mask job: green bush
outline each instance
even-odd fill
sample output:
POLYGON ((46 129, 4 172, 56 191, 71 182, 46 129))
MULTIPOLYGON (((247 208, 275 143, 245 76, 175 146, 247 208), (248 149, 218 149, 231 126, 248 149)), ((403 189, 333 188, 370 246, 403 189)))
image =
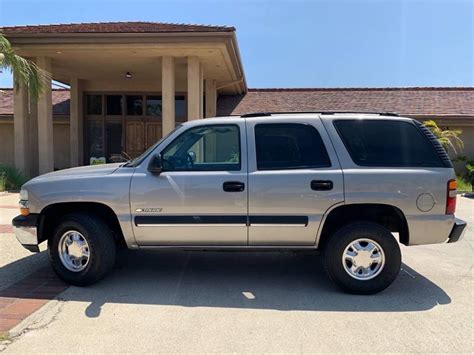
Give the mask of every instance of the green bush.
POLYGON ((0 164, 0 191, 11 190, 19 190, 23 184, 27 182, 28 178, 22 172, 15 168, 4 164, 0 164))
POLYGON ((468 192, 472 191, 472 187, 470 181, 469 182, 466 178, 459 176, 458 175, 456 179, 457 181, 457 190, 459 191, 468 192))

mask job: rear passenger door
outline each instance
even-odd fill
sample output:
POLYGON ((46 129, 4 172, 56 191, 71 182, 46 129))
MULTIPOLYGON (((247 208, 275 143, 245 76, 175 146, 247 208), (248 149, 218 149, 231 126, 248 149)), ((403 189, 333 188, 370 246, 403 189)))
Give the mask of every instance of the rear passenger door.
POLYGON ((276 117, 254 118, 247 119, 249 158, 249 245, 314 245, 319 225, 324 214, 330 207, 343 201, 343 176, 334 149, 319 117, 305 119, 285 119, 276 117))

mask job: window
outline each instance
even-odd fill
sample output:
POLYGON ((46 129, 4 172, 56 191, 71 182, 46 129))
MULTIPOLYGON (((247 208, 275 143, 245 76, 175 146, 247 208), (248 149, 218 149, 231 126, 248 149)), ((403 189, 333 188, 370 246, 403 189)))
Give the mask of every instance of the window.
POLYGON ((255 128, 257 170, 298 169, 305 168, 318 168, 331 166, 330 160, 323 142, 319 133, 313 126, 305 124, 257 124, 255 128))
POLYGON ((103 128, 102 121, 89 121, 87 125, 87 150, 89 157, 99 158, 104 157, 103 134, 103 128))
POLYGON ((106 95, 106 106, 107 110, 106 114, 109 115, 122 115, 122 95, 106 95))
POLYGON ((176 121, 179 122, 184 122, 186 121, 187 113, 187 108, 185 96, 176 96, 175 99, 175 113, 176 121))
POLYGON ((122 122, 106 122, 106 135, 107 153, 108 155, 107 160, 112 162, 121 161, 122 153, 122 122))
POLYGON ((192 128, 186 131, 178 137, 164 149, 162 153, 163 169, 166 171, 236 171, 240 170, 240 138, 239 127, 235 125, 206 125, 192 128))
POLYGON ((139 116, 143 115, 143 97, 140 95, 127 95, 126 98, 127 111, 127 115, 132 116, 139 116))
POLYGON ((145 113, 149 116, 156 116, 161 117, 162 115, 162 100, 161 96, 147 96, 147 109, 146 107, 147 113, 145 113))
POLYGON ((398 120, 337 120, 334 124, 351 156, 352 160, 358 165, 363 166, 398 167, 443 167, 441 160, 426 136, 412 123, 398 120))
POLYGON ((91 115, 102 115, 102 95, 86 95, 86 114, 91 115))

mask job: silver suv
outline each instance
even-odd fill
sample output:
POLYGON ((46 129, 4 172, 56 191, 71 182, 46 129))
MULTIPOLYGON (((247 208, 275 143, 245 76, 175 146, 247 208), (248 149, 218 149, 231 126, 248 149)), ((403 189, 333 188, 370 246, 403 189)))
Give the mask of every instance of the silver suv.
POLYGON ((454 171, 446 153, 433 135, 416 120, 388 114, 324 113, 275 114, 263 113, 192 121, 179 126, 140 156, 126 163, 79 167, 42 175, 26 183, 20 193, 21 215, 13 220, 16 236, 25 248, 37 253, 40 242, 47 241, 50 260, 57 275, 71 284, 83 286, 98 281, 113 268, 118 247, 125 246, 131 249, 177 248, 182 249, 319 250, 323 253, 325 267, 330 278, 345 291, 361 294, 371 294, 381 291, 393 282, 400 270, 401 256, 398 242, 407 245, 454 242, 462 236, 467 223, 455 218, 456 184, 454 171))

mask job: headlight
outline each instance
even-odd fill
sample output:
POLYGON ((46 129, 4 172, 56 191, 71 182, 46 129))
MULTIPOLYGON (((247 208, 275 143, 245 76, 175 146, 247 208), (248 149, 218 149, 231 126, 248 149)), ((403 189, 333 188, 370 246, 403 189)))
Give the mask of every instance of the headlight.
POLYGON ((28 191, 26 190, 21 190, 20 193, 20 200, 22 200, 27 201, 28 199, 28 191))
POLYGON ((20 193, 20 199, 19 203, 20 207, 20 211, 21 215, 25 216, 29 215, 28 197, 28 193, 27 190, 21 190, 20 193))

